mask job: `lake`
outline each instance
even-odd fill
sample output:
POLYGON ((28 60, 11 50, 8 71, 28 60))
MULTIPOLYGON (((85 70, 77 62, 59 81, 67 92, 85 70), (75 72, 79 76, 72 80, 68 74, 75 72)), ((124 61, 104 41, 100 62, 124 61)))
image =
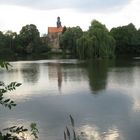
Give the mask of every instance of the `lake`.
POLYGON ((15 125, 23 125, 27 127, 33 122, 37 123, 39 131, 39 140, 63 140, 63 133, 67 125, 70 128, 70 122, 69 115, 71 114, 75 121, 75 128, 77 132, 81 134, 82 139, 91 140, 138 140, 140 137, 140 59, 134 58, 132 59, 104 60, 87 61, 87 62, 71 59, 27 61, 23 61, 11 62, 12 68, 8 71, 4 70, 0 70, 0 79, 7 84, 13 81, 21 82, 23 85, 13 92, 6 94, 6 98, 11 97, 17 104, 17 106, 11 110, 0 106, 0 129, 15 125))

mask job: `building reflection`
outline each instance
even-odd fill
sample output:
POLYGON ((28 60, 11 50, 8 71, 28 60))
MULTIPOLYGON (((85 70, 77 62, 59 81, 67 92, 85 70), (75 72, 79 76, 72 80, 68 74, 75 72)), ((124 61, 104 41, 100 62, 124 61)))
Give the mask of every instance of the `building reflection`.
MULTIPOLYGON (((49 74, 48 72, 49 78, 50 80, 54 81, 54 85, 57 80, 57 84, 59 91, 61 91, 63 79, 65 83, 68 81, 82 81, 86 80, 86 79, 88 75, 88 79, 90 87, 92 91, 96 91, 103 90, 106 88, 107 82, 108 72, 108 68, 112 62, 113 61, 105 60, 98 60, 96 61, 89 61, 88 63, 79 65, 75 65, 74 68, 72 65, 68 66, 68 64, 65 68, 65 64, 59 63, 48 63, 49 74)), ((94 93, 96 92, 92 92, 94 93)))
POLYGON ((85 86, 85 81, 87 81, 88 80, 87 75, 85 68, 81 67, 81 65, 76 64, 64 63, 54 62, 56 63, 52 62, 54 63, 50 63, 46 64, 48 65, 48 71, 49 81, 53 83, 53 87, 57 87, 55 86, 57 85, 59 91, 62 91, 62 87, 64 91, 65 90, 69 90, 74 89, 72 90, 76 89, 75 90, 80 88, 81 89, 80 85, 85 86), (79 82, 80 80, 80 84, 79 82), (76 84, 77 83, 79 84, 76 84))
POLYGON ((48 63, 49 69, 49 74, 48 72, 49 76, 49 79, 56 80, 57 81, 57 85, 60 92, 61 91, 62 83, 63 80, 62 75, 62 71, 61 64, 59 63, 48 63))

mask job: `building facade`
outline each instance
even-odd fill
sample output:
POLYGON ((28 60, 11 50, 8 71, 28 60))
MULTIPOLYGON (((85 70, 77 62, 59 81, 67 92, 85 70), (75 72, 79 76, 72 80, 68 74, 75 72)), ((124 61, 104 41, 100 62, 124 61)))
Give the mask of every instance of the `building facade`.
POLYGON ((60 35, 62 34, 63 30, 63 28, 61 24, 60 17, 57 17, 57 27, 48 27, 48 44, 51 49, 59 49, 60 48, 60 44, 59 46, 60 43, 59 44, 60 41, 60 35))

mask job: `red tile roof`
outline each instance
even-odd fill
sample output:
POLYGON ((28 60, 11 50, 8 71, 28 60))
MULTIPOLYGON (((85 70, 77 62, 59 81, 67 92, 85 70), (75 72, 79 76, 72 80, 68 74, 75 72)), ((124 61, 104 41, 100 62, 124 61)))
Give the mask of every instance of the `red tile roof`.
POLYGON ((48 27, 48 33, 55 33, 62 32, 63 31, 63 27, 58 27, 60 28, 54 27, 48 27))

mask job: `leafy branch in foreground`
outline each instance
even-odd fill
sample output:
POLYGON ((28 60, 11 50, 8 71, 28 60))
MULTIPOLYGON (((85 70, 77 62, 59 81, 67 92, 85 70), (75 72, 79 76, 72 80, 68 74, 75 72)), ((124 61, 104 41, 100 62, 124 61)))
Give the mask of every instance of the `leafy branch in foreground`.
POLYGON ((38 139, 38 135, 39 131, 38 131, 36 123, 31 123, 30 127, 31 129, 31 135, 34 136, 34 140, 38 139))
POLYGON ((22 127, 24 126, 19 127, 15 126, 10 127, 2 130, 5 132, 7 132, 7 133, 3 135, 4 134, 0 133, 0 139, 3 140, 22 140, 20 139, 25 140, 24 136, 25 134, 23 133, 28 131, 29 130, 22 127))
POLYGON ((11 66, 10 63, 3 61, 0 60, 0 67, 2 68, 6 68, 8 71, 9 65, 11 68, 12 64, 11 66))
MULTIPOLYGON (((3 135, 0 131, 0 140, 27 140, 26 136, 26 132, 28 132, 29 130, 28 129, 23 127, 24 126, 19 127, 17 126, 13 126, 5 129, 3 129, 3 132, 7 132, 4 134, 3 135)), ((38 135, 37 135, 39 132, 37 128, 37 125, 34 123, 33 122, 30 126, 31 130, 30 131, 31 132, 30 135, 34 137, 33 140, 37 140, 38 139, 38 135)))
MULTIPOLYGON (((8 92, 9 91, 13 91, 14 90, 21 85, 21 83, 13 82, 12 82, 8 85, 4 85, 6 84, 2 81, 0 81, 0 104, 4 106, 9 108, 10 109, 15 106, 16 106, 16 103, 10 99, 5 99, 4 97, 4 93, 8 92)), ((4 68, 8 70, 9 68, 10 67, 11 67, 10 63, 3 61, 0 60, 0 68, 4 68)))
MULTIPOLYGON (((0 140, 27 140, 26 133, 27 135, 28 130, 29 129, 27 129, 22 126, 21 127, 15 126, 13 126, 2 130, 1 132, 0 130, 0 140)), ((16 106, 16 103, 9 98, 10 99, 5 99, 4 94, 10 91, 16 90, 17 87, 21 86, 21 83, 13 82, 12 81, 9 85, 5 85, 5 83, 1 81, 0 82, 0 105, 2 105, 9 108, 10 109, 15 106, 16 106)), ((30 132, 30 135, 34 137, 33 140, 37 140, 38 139, 38 135, 39 131, 38 132, 37 125, 35 123, 31 123, 30 128, 32 129, 28 132, 30 132)), ((6 68, 8 71, 8 67, 11 66, 8 62, 6 62, 0 61, 0 68, 6 68)))
POLYGON ((10 99, 5 99, 4 97, 4 93, 8 92, 9 91, 13 91, 14 90, 21 85, 21 83, 13 82, 12 81, 9 85, 5 85, 4 82, 0 81, 0 104, 4 106, 9 108, 10 109, 15 106, 16 106, 16 103, 10 99))

